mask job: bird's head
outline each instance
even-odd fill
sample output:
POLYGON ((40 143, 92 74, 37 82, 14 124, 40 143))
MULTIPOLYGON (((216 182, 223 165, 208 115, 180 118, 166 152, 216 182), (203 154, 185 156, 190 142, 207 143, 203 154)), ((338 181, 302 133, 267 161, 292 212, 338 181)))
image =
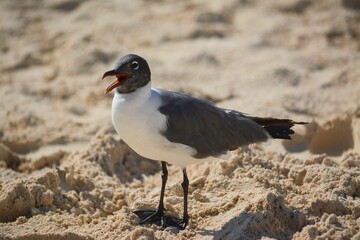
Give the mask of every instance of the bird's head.
POLYGON ((108 71, 104 73, 102 79, 111 76, 115 76, 116 80, 107 88, 105 92, 107 93, 111 91, 116 88, 119 93, 128 93, 132 92, 141 87, 144 86, 151 81, 151 75, 149 66, 145 59, 137 55, 133 54, 129 54, 122 57, 117 61, 113 70, 108 71))

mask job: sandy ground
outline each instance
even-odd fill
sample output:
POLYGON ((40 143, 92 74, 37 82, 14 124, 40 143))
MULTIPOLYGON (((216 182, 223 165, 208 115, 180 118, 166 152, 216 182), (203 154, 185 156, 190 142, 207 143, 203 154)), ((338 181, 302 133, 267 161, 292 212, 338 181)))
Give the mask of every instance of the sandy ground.
MULTIPOLYGON (((0 4, 0 212, 0 239, 270 239, 360 239, 360 5, 358 1, 344 0, 251 1, 245 0, 207 1, 84 1, 57 0, 11 1, 2 0, 0 4), (310 123, 305 127, 299 127, 293 141, 275 141, 270 144, 252 146, 235 151, 229 160, 190 166, 188 170, 190 181, 189 209, 191 220, 185 231, 163 231, 157 226, 138 226, 134 209, 154 208, 157 204, 161 180, 159 163, 139 157, 116 135, 110 120, 112 94, 105 95, 104 91, 110 81, 101 81, 102 74, 111 68, 116 59, 127 53, 136 53, 146 58, 152 69, 153 83, 156 87, 184 92, 195 96, 209 99, 221 106, 260 116, 288 117, 310 123)), ((182 210, 181 171, 175 166, 171 166, 165 202, 169 214, 180 215, 182 210)))

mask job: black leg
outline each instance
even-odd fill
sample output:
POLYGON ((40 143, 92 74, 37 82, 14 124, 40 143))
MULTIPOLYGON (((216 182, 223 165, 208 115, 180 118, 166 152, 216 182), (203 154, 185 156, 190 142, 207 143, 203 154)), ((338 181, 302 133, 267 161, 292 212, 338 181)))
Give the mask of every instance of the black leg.
POLYGON ((162 165, 162 173, 161 177, 162 179, 162 183, 160 197, 158 208, 158 211, 160 211, 164 212, 166 209, 164 207, 164 196, 166 184, 168 176, 168 172, 166 164, 167 163, 162 161, 161 163, 162 165))
POLYGON ((189 182, 186 171, 186 168, 184 168, 183 171, 183 180, 182 184, 181 184, 183 188, 184 200, 183 213, 183 217, 179 224, 179 228, 181 229, 185 229, 187 225, 189 220, 188 209, 188 188, 189 182))
POLYGON ((164 227, 166 226, 166 219, 164 216, 164 210, 165 212, 164 203, 164 196, 165 190, 168 174, 166 163, 166 162, 161 161, 162 169, 162 176, 161 174, 162 180, 162 184, 159 203, 156 211, 152 211, 146 210, 144 211, 140 210, 135 212, 135 214, 137 214, 140 219, 139 223, 142 224, 150 223, 159 224, 164 227))
POLYGON ((187 208, 188 206, 188 187, 189 183, 185 167, 183 170, 183 180, 182 185, 184 193, 184 204, 183 219, 174 218, 176 217, 165 216, 164 199, 165 188, 167 180, 168 173, 166 163, 162 161, 162 185, 160 194, 160 198, 157 210, 156 211, 152 210, 139 210, 134 212, 139 218, 139 224, 155 224, 159 225, 163 228, 171 227, 175 227, 179 229, 185 229, 188 223, 189 219, 187 208))

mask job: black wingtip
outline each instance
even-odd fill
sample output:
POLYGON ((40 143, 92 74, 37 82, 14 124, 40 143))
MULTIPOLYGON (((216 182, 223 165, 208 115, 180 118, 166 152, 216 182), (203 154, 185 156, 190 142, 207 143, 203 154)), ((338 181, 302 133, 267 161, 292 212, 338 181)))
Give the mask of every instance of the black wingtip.
POLYGON ((290 135, 296 133, 291 128, 295 125, 302 125, 309 124, 306 122, 296 122, 290 119, 285 119, 267 118, 251 117, 251 119, 263 127, 270 135, 272 137, 276 139, 286 139, 291 140, 291 136, 290 135))

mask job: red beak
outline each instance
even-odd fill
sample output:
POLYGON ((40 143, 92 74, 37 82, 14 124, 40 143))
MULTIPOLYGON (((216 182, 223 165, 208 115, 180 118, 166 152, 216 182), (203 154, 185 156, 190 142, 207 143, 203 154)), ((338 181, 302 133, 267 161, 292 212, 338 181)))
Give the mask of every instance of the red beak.
POLYGON ((111 70, 106 72, 105 72, 102 77, 102 79, 104 79, 109 76, 115 76, 116 78, 116 80, 109 86, 107 88, 105 92, 105 93, 109 93, 111 91, 115 88, 121 85, 122 80, 126 79, 129 75, 127 74, 116 73, 115 70, 111 70))

